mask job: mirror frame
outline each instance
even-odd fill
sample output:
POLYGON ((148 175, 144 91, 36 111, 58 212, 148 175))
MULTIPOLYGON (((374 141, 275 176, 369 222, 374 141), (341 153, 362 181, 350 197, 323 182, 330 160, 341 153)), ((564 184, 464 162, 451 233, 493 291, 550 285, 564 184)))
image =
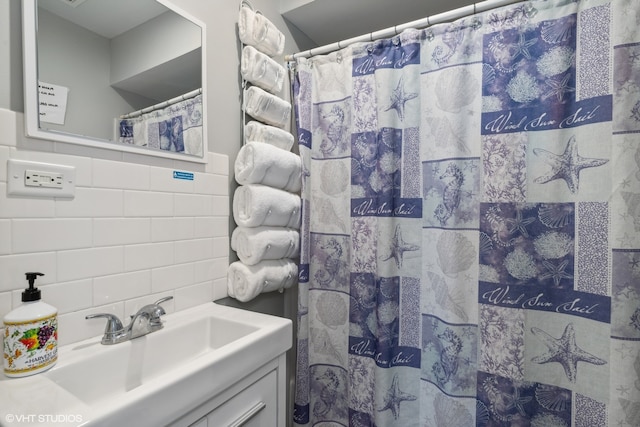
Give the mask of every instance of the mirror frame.
POLYGON ((92 137, 72 134, 54 130, 45 130, 40 128, 39 117, 38 60, 37 40, 38 30, 37 0, 22 0, 23 50, 24 119, 26 136, 50 141, 81 145, 96 148, 160 157, 198 163, 207 163, 208 145, 207 131, 206 70, 206 28, 205 23, 172 4, 169 0, 156 0, 157 2, 199 26, 201 31, 201 52, 202 64, 201 71, 203 128, 202 133, 202 152, 200 156, 168 151, 151 149, 92 137))

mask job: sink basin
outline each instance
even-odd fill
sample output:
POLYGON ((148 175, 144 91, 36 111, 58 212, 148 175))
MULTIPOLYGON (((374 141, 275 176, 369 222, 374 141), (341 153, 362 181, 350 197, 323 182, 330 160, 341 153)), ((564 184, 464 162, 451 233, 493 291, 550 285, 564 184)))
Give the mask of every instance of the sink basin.
POLYGON ((117 395, 128 392, 153 379, 194 359, 208 354, 212 351, 257 331, 258 327, 211 316, 176 322, 173 318, 166 321, 163 330, 122 343, 93 349, 91 357, 85 357, 72 364, 67 364, 43 374, 88 405, 103 403, 117 395), (91 387, 87 383, 87 378, 91 378, 91 387))
MULTIPOLYGON (((58 362, 51 370, 26 378, 10 379, 0 375, 0 426, 11 416, 17 414, 60 414, 73 415, 77 425, 88 426, 111 425, 160 425, 178 417, 233 384, 245 375, 285 352, 291 345, 291 324, 290 320, 210 303, 164 316, 164 329, 123 343, 107 346, 100 343, 101 336, 59 348, 58 362), (44 403, 34 399, 34 393, 43 395, 44 403)), ((47 425, 38 423, 43 417, 20 419, 20 425, 47 425)), ((75 425, 65 418, 65 425, 75 425)))

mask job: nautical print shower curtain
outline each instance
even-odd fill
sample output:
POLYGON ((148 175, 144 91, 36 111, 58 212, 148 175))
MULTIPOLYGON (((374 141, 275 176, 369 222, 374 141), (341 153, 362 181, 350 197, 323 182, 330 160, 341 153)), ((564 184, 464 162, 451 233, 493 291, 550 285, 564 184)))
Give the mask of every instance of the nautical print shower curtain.
POLYGON ((151 149, 185 153, 191 155, 202 156, 203 148, 203 134, 202 93, 194 97, 185 99, 169 105, 163 108, 156 109, 132 118, 123 119, 119 120, 119 143, 128 144, 146 147, 151 149))
POLYGON ((640 422, 640 6, 637 0, 548 0, 516 4, 422 30, 408 30, 388 40, 355 45, 327 55, 297 60, 293 86, 300 152, 303 160, 303 226, 297 326, 298 330, 294 426, 517 426, 550 427, 639 426, 640 422))

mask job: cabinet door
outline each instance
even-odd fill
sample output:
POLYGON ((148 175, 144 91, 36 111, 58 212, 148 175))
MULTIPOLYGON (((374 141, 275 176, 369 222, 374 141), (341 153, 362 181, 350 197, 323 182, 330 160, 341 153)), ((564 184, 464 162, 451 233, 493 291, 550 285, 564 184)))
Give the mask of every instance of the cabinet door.
POLYGON ((239 393, 207 415, 208 427, 277 427, 277 398, 278 396, 276 371, 272 371, 250 386, 239 393))

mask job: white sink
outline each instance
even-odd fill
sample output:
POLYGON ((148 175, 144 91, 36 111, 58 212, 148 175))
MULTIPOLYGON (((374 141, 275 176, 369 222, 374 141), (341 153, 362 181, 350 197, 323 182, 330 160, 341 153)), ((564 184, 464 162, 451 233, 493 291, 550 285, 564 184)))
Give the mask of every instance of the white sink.
POLYGON ((101 336, 59 348, 57 364, 49 371, 26 378, 10 379, 0 375, 0 426, 44 425, 64 421, 65 426, 74 425, 91 426, 114 425, 159 426, 177 418, 233 384, 249 373, 288 350, 292 342, 292 329, 290 320, 219 305, 214 302, 164 316, 164 329, 123 343, 108 346, 100 344, 101 336), (56 415, 62 418, 45 418, 56 415))
MULTIPOLYGON (((74 363, 66 364, 43 374, 85 403, 91 405, 105 402, 130 391, 174 369, 178 368, 195 359, 209 354, 214 350, 248 335, 258 330, 257 326, 232 321, 212 315, 190 319, 182 319, 176 322, 174 318, 169 318, 162 330, 119 344, 107 346, 102 345, 74 363), (91 387, 87 383, 87 378, 91 378, 91 387)), ((100 344, 93 343, 92 348, 100 344)))

